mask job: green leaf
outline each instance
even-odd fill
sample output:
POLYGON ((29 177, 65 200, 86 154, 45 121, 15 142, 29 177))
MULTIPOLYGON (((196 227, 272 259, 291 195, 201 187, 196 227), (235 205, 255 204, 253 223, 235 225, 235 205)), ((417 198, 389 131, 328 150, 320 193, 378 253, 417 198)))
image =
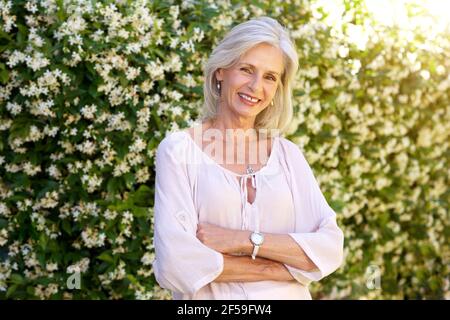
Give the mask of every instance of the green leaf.
POLYGON ((9 78, 9 72, 6 70, 0 70, 0 80, 2 84, 6 84, 8 82, 9 78))
POLYGON ((8 224, 8 220, 1 218, 0 219, 0 229, 1 229, 5 228, 8 224))
POLYGON ((148 208, 137 207, 133 207, 132 210, 133 215, 136 217, 150 217, 150 213, 148 208))
POLYGON ((6 296, 7 298, 11 297, 11 295, 15 292, 18 287, 18 285, 13 285, 9 287, 7 291, 6 296))
POLYGON ((35 296, 35 288, 32 286, 28 286, 26 290, 26 291, 29 295, 31 297, 35 296))
POLYGON ((97 255, 97 259, 107 262, 114 263, 114 260, 110 254, 106 252, 104 252, 98 256, 97 255))
POLYGON ((136 192, 132 195, 134 204, 141 207, 147 207, 151 206, 151 203, 153 195, 152 189, 146 185, 141 185, 136 192))
POLYGON ((131 283, 136 285, 137 283, 138 285, 138 282, 136 278, 132 275, 131 274, 127 274, 127 278, 131 283))
POLYGON ((68 221, 64 219, 62 222, 61 226, 62 228, 67 234, 72 235, 72 229, 71 225, 68 221))
POLYGON ((45 252, 46 248, 47 250, 48 237, 43 233, 41 233, 39 239, 39 244, 45 252))
POLYGON ((134 184, 135 184, 136 180, 135 179, 135 175, 132 173, 127 173, 123 175, 123 176, 127 189, 132 189, 134 184))
POLYGON ((23 284, 25 282, 23 277, 21 275, 17 274, 12 274, 10 278, 11 282, 17 285, 23 284))
POLYGON ((117 177, 112 177, 114 178, 109 179, 107 185, 107 192, 111 194, 117 194, 120 188, 121 183, 121 179, 117 177))

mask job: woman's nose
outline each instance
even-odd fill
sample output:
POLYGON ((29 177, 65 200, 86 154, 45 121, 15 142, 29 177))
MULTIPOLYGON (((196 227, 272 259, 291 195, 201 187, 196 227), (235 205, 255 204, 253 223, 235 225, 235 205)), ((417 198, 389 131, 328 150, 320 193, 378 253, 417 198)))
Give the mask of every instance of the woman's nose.
POLYGON ((249 88, 254 92, 259 93, 262 89, 262 77, 255 73, 252 78, 249 84, 249 88))

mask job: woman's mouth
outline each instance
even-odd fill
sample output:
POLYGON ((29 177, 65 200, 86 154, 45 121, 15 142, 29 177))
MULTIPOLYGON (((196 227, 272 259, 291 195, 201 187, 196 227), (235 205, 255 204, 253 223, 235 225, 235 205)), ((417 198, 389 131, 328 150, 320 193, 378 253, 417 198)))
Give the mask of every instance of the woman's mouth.
POLYGON ((249 106, 254 106, 258 104, 261 100, 261 99, 256 98, 243 93, 238 93, 238 95, 241 101, 245 104, 249 106))

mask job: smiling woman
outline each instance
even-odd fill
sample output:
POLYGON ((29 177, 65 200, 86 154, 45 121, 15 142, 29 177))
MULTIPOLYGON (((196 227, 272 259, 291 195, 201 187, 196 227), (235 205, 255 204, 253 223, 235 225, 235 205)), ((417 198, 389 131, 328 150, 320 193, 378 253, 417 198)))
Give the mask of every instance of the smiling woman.
POLYGON ((279 79, 278 75, 282 73, 283 65, 283 58, 282 51, 278 48, 266 43, 261 43, 248 50, 239 60, 235 65, 230 68, 222 68, 216 71, 216 78, 220 86, 222 93, 221 97, 222 105, 227 105, 233 108, 231 111, 240 114, 245 114, 249 116, 256 116, 271 104, 277 90, 279 79))
POLYGON ((251 114, 254 119, 254 128, 276 129, 282 131, 286 130, 292 118, 292 111, 291 86, 298 67, 298 57, 295 48, 286 31, 273 19, 264 17, 243 23, 233 28, 218 45, 213 51, 205 67, 204 100, 202 119, 203 121, 216 118, 223 110, 224 103, 216 103, 221 100, 230 98, 233 92, 228 92, 228 89, 239 89, 236 85, 243 89, 240 93, 260 100, 257 110, 252 110, 251 114), (226 76, 239 75, 237 79, 233 81, 233 86, 222 77, 226 76), (255 93, 255 89, 261 91, 255 93))
POLYGON ((327 203, 308 164, 297 146, 281 136, 292 118, 291 83, 298 67, 298 58, 293 44, 284 28, 268 16, 248 21, 233 28, 214 50, 205 68, 203 123, 185 131, 175 132, 165 137, 158 147, 156 157, 155 215, 154 240, 156 259, 153 265, 155 276, 160 286, 172 290, 174 299, 311 299, 307 284, 317 281, 335 271, 343 260, 343 233, 337 225, 334 212, 327 203), (226 161, 216 161, 225 147, 227 154, 226 161), (212 140, 213 148, 205 143, 212 140), (262 157, 255 157, 255 149, 262 157))

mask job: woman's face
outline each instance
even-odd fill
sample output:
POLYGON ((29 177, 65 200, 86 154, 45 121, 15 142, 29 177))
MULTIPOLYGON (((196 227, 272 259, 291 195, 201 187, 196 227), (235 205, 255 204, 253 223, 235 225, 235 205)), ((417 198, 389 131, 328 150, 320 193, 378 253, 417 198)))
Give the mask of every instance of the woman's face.
POLYGON ((230 111, 243 117, 249 117, 253 118, 267 107, 269 107, 278 87, 283 69, 283 55, 281 50, 269 44, 263 43, 255 46, 247 51, 234 66, 224 69, 218 69, 216 72, 216 79, 221 82, 221 106, 224 106, 226 112, 230 111))

